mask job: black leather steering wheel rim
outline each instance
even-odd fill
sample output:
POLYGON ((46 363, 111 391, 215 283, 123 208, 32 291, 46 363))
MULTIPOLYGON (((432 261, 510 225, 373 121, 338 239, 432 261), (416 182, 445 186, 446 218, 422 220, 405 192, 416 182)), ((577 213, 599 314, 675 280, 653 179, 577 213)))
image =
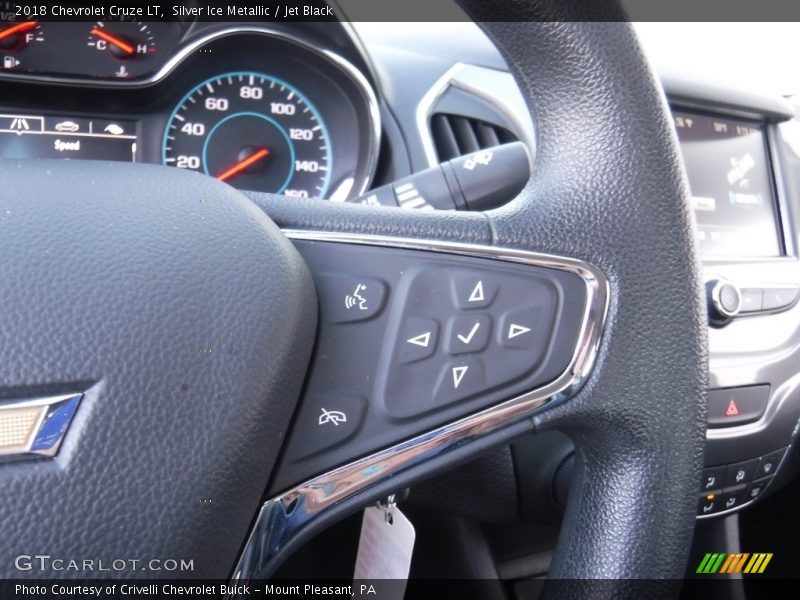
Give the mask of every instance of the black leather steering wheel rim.
MULTIPOLYGON (((6 166, 4 209, 15 218, 1 221, 0 253, 15 258, 0 265, 0 305, 15 307, 0 317, 0 331, 16 344, 0 350, 3 402, 67 387, 86 394, 71 435, 56 460, 36 468, 21 462, 0 471, 4 492, 0 512, 6 543, 0 555, 9 574, 16 554, 27 551, 80 556, 100 552, 123 556, 202 554, 195 577, 229 576, 276 459, 311 349, 316 310, 310 275, 299 255, 262 212, 233 190, 207 178, 155 166, 23 161, 6 166), (66 226, 75 244, 53 244, 66 226)), ((609 277, 611 302, 605 332, 592 376, 577 396, 468 447, 472 454, 530 428, 563 430, 575 441, 579 465, 550 579, 614 579, 604 590, 613 597, 635 596, 626 579, 682 578, 693 531, 705 428, 706 324, 687 190, 663 96, 628 23, 601 21, 557 0, 488 2, 463 0, 462 5, 498 45, 518 81, 532 113, 538 137, 533 176, 523 193, 506 207, 486 213, 413 212, 248 194, 281 227, 455 241, 541 252, 580 259, 601 268, 609 277)), ((549 597, 591 598, 598 592, 590 586, 549 587, 549 597)), ((338 515, 355 511, 384 490, 374 489, 340 503, 338 515)), ((410 469, 393 483, 401 486, 428 471, 410 469)), ((604 15, 620 15, 611 1, 604 15)))
MULTIPOLYGON (((329 205, 320 210, 304 202, 289 204, 258 194, 251 195, 281 226, 481 243, 576 257, 603 268, 611 282, 611 305, 607 329, 593 376, 578 397, 533 418, 538 429, 559 428, 576 443, 579 466, 549 579, 682 579, 694 529, 697 483, 702 465, 707 377, 705 313, 686 185, 664 97, 628 23, 591 21, 597 14, 582 14, 558 1, 486 3, 475 1, 460 2, 470 17, 479 22, 505 56, 532 111, 538 138, 532 182, 512 204, 484 215, 376 213, 329 205)), ((592 598, 598 589, 554 586, 550 595, 592 598)), ((603 588, 617 598, 633 593, 624 581, 603 588)), ((606 14, 619 15, 616 3, 610 2, 606 14)))

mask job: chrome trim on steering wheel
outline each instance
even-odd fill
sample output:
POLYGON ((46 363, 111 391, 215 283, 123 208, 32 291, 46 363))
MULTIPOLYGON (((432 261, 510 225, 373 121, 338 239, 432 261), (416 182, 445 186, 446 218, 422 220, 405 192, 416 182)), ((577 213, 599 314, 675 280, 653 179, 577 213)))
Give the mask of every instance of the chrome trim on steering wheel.
POLYGON ((586 302, 578 343, 567 369, 551 383, 328 472, 284 492, 266 502, 262 507, 233 574, 233 580, 250 580, 269 576, 277 565, 275 560, 282 549, 315 520, 339 503, 368 488, 413 466, 442 455, 468 442, 479 439, 506 426, 530 417, 537 409, 550 402, 563 401, 574 395, 587 379, 595 360, 608 309, 609 289, 607 278, 598 268, 579 260, 512 249, 438 241, 429 241, 342 233, 287 230, 285 234, 289 239, 411 249, 506 261, 565 271, 581 276, 586 286, 586 302))

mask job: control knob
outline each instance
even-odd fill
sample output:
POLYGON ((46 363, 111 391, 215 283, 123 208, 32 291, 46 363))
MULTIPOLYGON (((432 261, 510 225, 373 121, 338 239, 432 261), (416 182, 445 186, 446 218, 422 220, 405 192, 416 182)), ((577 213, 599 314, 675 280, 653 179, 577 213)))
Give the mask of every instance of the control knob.
POLYGON ((742 299, 740 290, 734 283, 722 278, 716 278, 706 282, 706 287, 710 321, 716 325, 723 325, 727 323, 740 312, 742 305, 742 299))

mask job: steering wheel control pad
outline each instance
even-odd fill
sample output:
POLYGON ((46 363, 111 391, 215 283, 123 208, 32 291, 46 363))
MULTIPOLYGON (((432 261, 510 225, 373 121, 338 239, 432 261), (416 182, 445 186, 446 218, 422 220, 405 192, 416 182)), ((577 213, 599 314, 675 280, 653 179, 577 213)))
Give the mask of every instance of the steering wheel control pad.
POLYGON ((476 396, 479 409, 492 404, 490 392, 496 390, 507 397, 510 385, 523 378, 528 389, 552 380, 564 370, 574 350, 585 296, 579 277, 559 272, 551 274, 542 269, 512 265, 510 269, 478 259, 436 257, 423 267, 409 267, 404 270, 398 292, 399 296, 388 329, 395 350, 378 370, 382 405, 391 417, 398 420, 418 418, 430 412, 438 412, 455 403, 466 404, 476 396), (420 360, 409 361, 409 351, 425 350, 429 347, 436 353, 420 360), (552 334, 557 317, 567 315, 555 339, 552 334), (440 341, 435 331, 443 331, 440 341))
POLYGON ((299 413, 286 446, 285 457, 272 487, 277 492, 312 476, 486 408, 557 379, 567 368, 577 347, 587 301, 585 280, 568 271, 473 256, 398 248, 300 240, 294 243, 314 274, 320 299, 321 315, 314 359, 299 413))

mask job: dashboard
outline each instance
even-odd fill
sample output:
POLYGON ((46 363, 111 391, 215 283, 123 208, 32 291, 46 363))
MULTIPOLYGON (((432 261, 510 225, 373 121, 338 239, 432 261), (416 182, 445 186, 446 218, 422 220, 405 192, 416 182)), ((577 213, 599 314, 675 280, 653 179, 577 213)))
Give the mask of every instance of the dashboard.
POLYGON ((731 514, 774 492, 793 477, 796 470, 793 455, 800 409, 797 366, 800 283, 796 250, 796 207, 798 186, 797 121, 792 105, 775 97, 734 94, 685 80, 664 83, 672 105, 672 116, 686 170, 696 225, 696 239, 705 274, 709 316, 710 383, 708 399, 706 465, 699 490, 698 518, 708 518, 731 514))
POLYGON ((778 96, 738 95, 685 80, 664 84, 671 97, 675 129, 684 159, 696 224, 697 242, 707 282, 709 321, 710 376, 706 456, 698 503, 698 518, 728 515, 779 489, 796 474, 794 450, 800 413, 800 375, 798 371, 800 275, 796 248, 798 187, 797 120, 793 106, 778 96))
POLYGON ((3 68, 0 72, 0 158, 102 159, 162 164, 206 174, 243 190, 343 201, 366 191, 376 168, 381 128, 377 99, 364 71, 330 45, 324 23, 307 25, 307 32, 227 23, 146 22, 120 19, 85 23, 69 22, 7 21, 0 31, 3 68))
MULTIPOLYGON (((488 40, 470 23, 451 24, 451 36, 436 35, 443 24, 421 25, 398 36, 390 24, 364 23, 346 27, 335 23, 294 24, 292 29, 237 23, 103 21, 39 23, 33 20, 13 21, 2 4, 0 16, 0 158, 102 159, 161 164, 206 174, 244 190, 343 202, 356 199, 375 187, 481 147, 459 145, 459 132, 494 131, 494 140, 525 142, 535 167, 535 126, 507 66, 488 40)), ((698 492, 698 517, 706 518, 733 513, 779 488, 796 473, 790 458, 800 422, 800 269, 797 248, 800 189, 800 124, 793 106, 783 98, 716 87, 688 74, 661 74, 684 161, 697 228, 697 242, 708 284, 710 391, 705 473, 698 492)))

